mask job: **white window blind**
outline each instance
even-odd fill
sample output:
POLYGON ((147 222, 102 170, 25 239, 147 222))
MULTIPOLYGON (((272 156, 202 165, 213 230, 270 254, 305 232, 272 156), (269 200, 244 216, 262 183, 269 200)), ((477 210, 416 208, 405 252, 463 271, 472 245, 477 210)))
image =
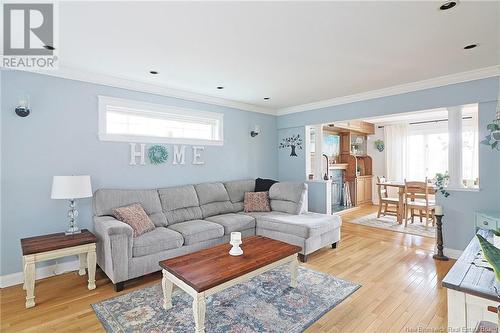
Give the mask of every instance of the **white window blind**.
POLYGON ((157 143, 223 145, 223 114, 175 107, 115 98, 103 96, 99 96, 99 136, 102 141, 135 141, 157 143))

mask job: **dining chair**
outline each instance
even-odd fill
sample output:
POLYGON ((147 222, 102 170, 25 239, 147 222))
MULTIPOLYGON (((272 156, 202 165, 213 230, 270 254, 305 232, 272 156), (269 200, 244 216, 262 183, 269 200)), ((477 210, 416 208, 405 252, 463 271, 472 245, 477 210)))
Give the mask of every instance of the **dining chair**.
POLYGON ((378 209, 377 218, 378 218, 382 215, 388 215, 397 216, 399 202, 398 198, 394 198, 388 197, 387 186, 382 184, 386 182, 386 178, 382 176, 382 177, 377 176, 377 185, 379 201, 379 205, 378 209), (395 206, 395 210, 388 209, 392 206, 395 206))
POLYGON ((406 227, 408 219, 411 219, 411 223, 414 223, 414 217, 418 216, 421 223, 424 216, 427 227, 430 219, 434 227, 435 223, 435 218, 434 214, 435 206, 435 201, 431 199, 431 194, 435 192, 433 190, 429 185, 427 178, 424 182, 420 181, 407 181, 405 178, 405 187, 404 191, 405 199, 405 212, 404 217, 406 227), (411 216, 407 216, 409 212, 411 216), (418 215, 415 213, 418 212, 418 215))

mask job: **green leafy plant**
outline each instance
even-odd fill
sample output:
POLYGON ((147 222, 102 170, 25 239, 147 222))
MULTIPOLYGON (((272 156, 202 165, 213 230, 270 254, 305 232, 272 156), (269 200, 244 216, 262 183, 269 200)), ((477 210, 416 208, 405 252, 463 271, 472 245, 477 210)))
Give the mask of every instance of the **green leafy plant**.
POLYGON ((447 171, 446 173, 442 174, 443 173, 436 173, 434 180, 434 183, 438 190, 444 197, 448 197, 450 194, 445 188, 449 179, 449 175, 447 171))
POLYGON ((478 239, 484 255, 489 264, 493 267, 497 281, 500 282, 500 249, 497 248, 489 242, 482 236, 478 234, 476 235, 478 239))
POLYGON ((487 125, 487 130, 490 132, 480 143, 491 147, 491 149, 495 149, 500 151, 500 141, 495 140, 492 136, 492 132, 500 130, 500 120, 498 119, 496 120, 495 120, 491 123, 487 125))
POLYGON ((498 237, 500 237, 500 228, 495 229, 497 230, 493 230, 493 233, 498 237))
POLYGON ((379 139, 375 141, 374 140, 374 144, 377 150, 380 152, 384 151, 385 147, 384 141, 380 139, 379 139))

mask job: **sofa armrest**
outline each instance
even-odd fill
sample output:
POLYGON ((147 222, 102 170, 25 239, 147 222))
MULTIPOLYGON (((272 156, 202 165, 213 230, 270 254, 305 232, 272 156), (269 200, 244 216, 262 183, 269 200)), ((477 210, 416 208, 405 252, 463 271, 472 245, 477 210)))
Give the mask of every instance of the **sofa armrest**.
POLYGON ((133 237, 133 230, 129 225, 109 216, 94 216, 94 229, 98 240, 97 249, 97 262, 101 268, 112 281, 114 284, 128 279, 128 262, 132 255, 133 237))

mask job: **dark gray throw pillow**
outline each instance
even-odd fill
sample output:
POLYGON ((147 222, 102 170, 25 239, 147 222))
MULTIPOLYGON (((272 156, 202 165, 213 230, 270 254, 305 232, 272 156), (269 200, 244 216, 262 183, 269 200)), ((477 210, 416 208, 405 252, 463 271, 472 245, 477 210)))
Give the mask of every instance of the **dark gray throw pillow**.
POLYGON ((265 192, 269 191, 270 187, 274 184, 278 182, 278 181, 270 179, 257 178, 255 182, 255 192, 265 192))

